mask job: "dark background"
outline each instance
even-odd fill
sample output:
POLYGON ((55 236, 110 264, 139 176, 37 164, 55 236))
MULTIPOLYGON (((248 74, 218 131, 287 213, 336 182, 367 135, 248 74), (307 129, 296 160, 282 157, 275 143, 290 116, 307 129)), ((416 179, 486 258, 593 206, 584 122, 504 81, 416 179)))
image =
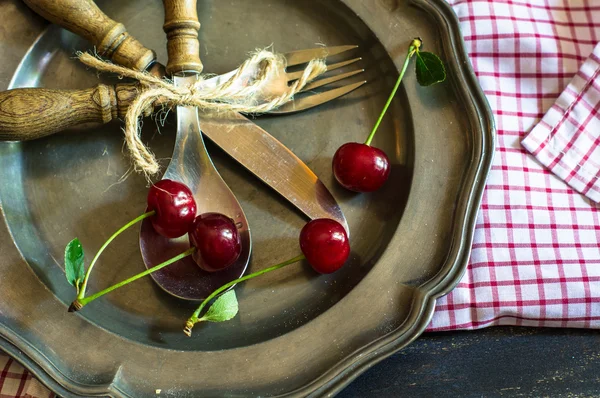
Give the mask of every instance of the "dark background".
POLYGON ((483 330, 424 334, 403 350, 377 364, 360 376, 340 393, 336 398, 379 397, 491 397, 514 396, 539 397, 600 397, 600 333, 594 330, 504 327, 491 327, 483 330))

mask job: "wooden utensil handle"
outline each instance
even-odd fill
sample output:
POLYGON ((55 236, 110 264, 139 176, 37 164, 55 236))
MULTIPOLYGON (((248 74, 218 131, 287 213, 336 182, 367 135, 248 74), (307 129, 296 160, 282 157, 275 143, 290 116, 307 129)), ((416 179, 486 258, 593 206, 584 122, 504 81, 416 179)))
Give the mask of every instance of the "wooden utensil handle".
POLYGON ((22 141, 40 138, 80 124, 93 122, 98 123, 106 123, 118 117, 124 117, 126 110, 137 91, 137 86, 133 84, 121 84, 114 86, 100 84, 92 88, 79 90, 56 90, 36 88, 28 88, 16 89, 0 92, 0 141, 22 141))
POLYGON ((203 66, 199 56, 199 47, 198 34, 200 27, 197 14, 196 0, 163 0, 165 15, 165 21, 163 27, 168 39, 167 47, 168 55, 168 62, 166 68, 167 74, 171 75, 179 72, 186 71, 202 72, 203 66))
POLYGON ((92 0, 23 0, 29 7, 44 18, 86 39, 94 45, 101 56, 112 59, 116 63, 142 72, 155 62, 156 58, 155 52, 145 47, 136 39, 127 32, 124 25, 111 19, 102 12, 92 0))

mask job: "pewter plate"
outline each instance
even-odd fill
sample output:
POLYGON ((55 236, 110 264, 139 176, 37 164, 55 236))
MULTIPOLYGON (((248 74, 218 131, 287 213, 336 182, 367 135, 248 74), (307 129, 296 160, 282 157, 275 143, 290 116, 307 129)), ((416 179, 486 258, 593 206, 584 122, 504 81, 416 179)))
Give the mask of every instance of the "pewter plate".
MULTIPOLYGON (((336 393, 367 368, 410 343, 424 330, 432 315, 435 299, 455 287, 466 266, 477 210, 493 152, 494 129, 492 116, 469 65, 454 14, 442 0, 301 0, 247 0, 215 1, 199 1, 201 53, 206 72, 223 73, 236 67, 252 49, 272 45, 281 52, 326 45, 357 44, 369 84, 344 97, 309 111, 283 117, 264 117, 255 121, 295 152, 331 188, 350 224, 353 252, 345 268, 329 276, 317 275, 305 264, 298 264, 237 286, 241 314, 229 323, 198 325, 191 339, 184 336, 181 329, 194 306, 169 296, 147 278, 104 297, 75 315, 65 312, 74 294, 64 278, 62 259, 65 243, 78 236, 90 256, 115 229, 144 211, 147 188, 143 177, 132 175, 119 182, 130 166, 123 150, 119 123, 79 128, 29 143, 0 143, 0 199, 4 221, 0 229, 0 345, 61 396, 155 397, 158 389, 166 397, 253 396, 325 396, 336 393), (331 156, 342 142, 363 140, 376 119, 394 83, 411 38, 421 36, 427 48, 440 54, 447 64, 448 82, 429 88, 421 88, 409 73, 373 143, 387 152, 393 163, 391 178, 382 191, 366 195, 351 194, 336 186, 331 174, 331 156)), ((17 0, 4 0, 0 2, 0 56, 0 88, 17 87, 82 88, 113 81, 78 64, 73 54, 90 46, 69 33, 46 23, 17 0)), ((306 218, 216 147, 208 145, 215 164, 240 201, 253 228, 254 248, 249 270, 257 270, 299 254, 297 236, 306 218)), ((158 0, 97 0, 100 7, 158 53, 160 62, 166 62, 162 7, 158 0)), ((137 229, 125 233, 109 248, 93 274, 90 292, 109 285, 144 269, 139 252, 137 229)), ((165 163, 173 148, 174 119, 172 115, 160 129, 150 118, 144 124, 144 139, 165 163)))

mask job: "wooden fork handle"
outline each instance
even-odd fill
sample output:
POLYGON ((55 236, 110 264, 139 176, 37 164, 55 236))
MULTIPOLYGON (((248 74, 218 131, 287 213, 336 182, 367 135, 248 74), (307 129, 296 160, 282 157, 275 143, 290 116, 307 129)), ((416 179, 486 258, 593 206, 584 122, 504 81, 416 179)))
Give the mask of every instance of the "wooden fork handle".
POLYGON ((93 44, 101 56, 112 59, 115 63, 140 71, 153 67, 151 72, 160 74, 161 65, 155 65, 156 55, 154 51, 145 47, 136 39, 127 32, 124 25, 111 19, 100 10, 92 0, 23 0, 31 9, 49 21, 58 25, 84 38, 93 44))
POLYGON ((203 66, 199 56, 199 47, 198 34, 200 27, 197 13, 196 0, 163 0, 165 16, 163 28, 167 36, 168 41, 167 45, 168 57, 168 62, 166 66, 166 71, 169 76, 184 71, 202 72, 203 66))
POLYGON ((0 141, 20 141, 31 140, 47 136, 74 126, 85 123, 106 123, 118 117, 124 117, 127 108, 138 91, 136 84, 120 84, 113 86, 99 84, 93 88, 78 90, 56 90, 37 88, 28 88, 16 89, 0 92, 0 141))

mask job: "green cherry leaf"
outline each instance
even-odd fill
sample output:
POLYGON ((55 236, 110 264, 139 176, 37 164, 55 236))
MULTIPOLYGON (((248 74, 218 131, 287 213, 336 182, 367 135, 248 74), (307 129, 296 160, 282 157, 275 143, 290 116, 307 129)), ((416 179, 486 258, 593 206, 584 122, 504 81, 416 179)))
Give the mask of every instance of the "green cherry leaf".
POLYGON ((446 76, 446 71, 443 62, 434 53, 417 51, 416 54, 416 74, 418 83, 422 86, 428 86, 445 81, 446 76))
POLYGON ((231 290, 217 298, 210 308, 208 310, 203 317, 202 317, 197 321, 221 322, 229 320, 236 316, 238 312, 238 303, 235 291, 231 290))
POLYGON ((66 246, 65 253, 65 269, 66 277, 69 283, 77 288, 77 292, 85 276, 84 255, 84 251, 80 241, 76 237, 66 246))

